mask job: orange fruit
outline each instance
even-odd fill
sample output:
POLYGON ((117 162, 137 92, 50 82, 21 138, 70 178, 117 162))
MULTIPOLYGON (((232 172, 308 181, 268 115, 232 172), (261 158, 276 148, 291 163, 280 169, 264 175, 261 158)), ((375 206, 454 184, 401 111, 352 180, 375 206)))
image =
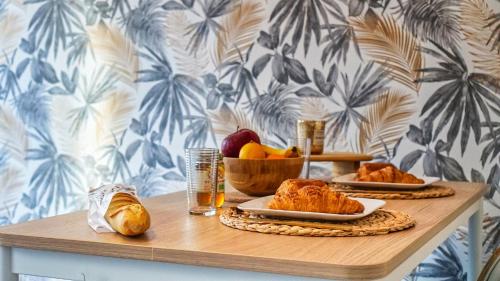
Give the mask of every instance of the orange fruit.
POLYGON ((240 149, 239 156, 240 159, 265 159, 266 155, 261 145, 257 143, 253 142, 250 142, 246 144, 240 149))
POLYGON ((287 158, 283 155, 271 154, 267 156, 266 159, 283 159, 287 158))

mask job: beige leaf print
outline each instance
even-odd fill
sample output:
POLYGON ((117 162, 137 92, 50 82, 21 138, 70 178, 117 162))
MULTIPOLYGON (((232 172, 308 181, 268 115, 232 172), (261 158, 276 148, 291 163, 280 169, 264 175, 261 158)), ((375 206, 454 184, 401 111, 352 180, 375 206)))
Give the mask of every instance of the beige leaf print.
POLYGON ((17 47, 23 35, 26 23, 23 15, 11 11, 7 11, 5 15, 0 18, 0 56, 0 63, 4 63, 5 58, 10 56, 10 55, 17 47))
POLYGON ((379 99, 376 103, 368 106, 364 116, 368 122, 363 122, 359 133, 358 146, 359 152, 368 153, 374 155, 385 155, 384 142, 392 153, 392 149, 400 137, 404 136, 405 132, 407 131, 410 119, 415 112, 415 98, 413 95, 396 90, 387 90, 379 99))
POLYGON ((88 28, 88 33, 92 50, 98 64, 103 64, 110 67, 113 71, 118 74, 121 81, 133 88, 135 88, 135 82, 137 78, 137 73, 139 65, 135 46, 133 42, 125 36, 125 35, 117 26, 109 26, 103 23, 101 23, 96 26, 88 28))
POLYGON ((420 42, 405 28, 399 25, 393 18, 388 16, 380 18, 374 15, 367 14, 366 20, 353 19, 351 23, 355 29, 357 40, 363 52, 369 56, 376 62, 386 67, 393 79, 418 93, 421 84, 414 82, 422 76, 419 71, 424 65, 424 60, 420 50, 420 42))
POLYGON ((257 0, 246 0, 241 3, 230 15, 226 17, 222 25, 223 29, 219 33, 215 47, 213 58, 216 64, 218 65, 225 62, 239 60, 239 52, 244 55, 258 36, 261 25, 265 19, 265 13, 263 4, 257 0))
POLYGON ((465 0, 461 2, 461 26, 467 43, 471 49, 472 60, 475 68, 479 69, 500 79, 500 53, 491 49, 491 46, 487 46, 487 42, 491 35, 494 27, 487 27, 490 17, 494 15, 493 10, 489 8, 487 2, 483 0, 465 0))
POLYGON ((187 48, 190 36, 186 36, 185 31, 191 24, 183 11, 170 11, 166 18, 166 25, 167 45, 171 50, 174 60, 174 65, 176 72, 177 72, 195 77, 198 77, 210 71, 210 62, 208 52, 206 46, 200 46, 195 54, 191 54, 187 48))

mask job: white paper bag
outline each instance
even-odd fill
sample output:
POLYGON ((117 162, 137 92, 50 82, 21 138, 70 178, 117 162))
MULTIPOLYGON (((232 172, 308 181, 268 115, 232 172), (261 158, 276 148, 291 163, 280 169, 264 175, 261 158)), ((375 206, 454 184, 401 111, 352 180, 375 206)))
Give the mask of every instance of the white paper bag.
POLYGON ((97 188, 93 189, 89 191, 89 199, 88 222, 89 226, 97 232, 99 233, 108 232, 115 232, 110 225, 106 221, 104 216, 112 199, 115 194, 120 193, 126 193, 136 197, 138 201, 139 199, 137 195, 135 186, 131 186, 122 184, 110 184, 106 185, 103 185, 97 188))

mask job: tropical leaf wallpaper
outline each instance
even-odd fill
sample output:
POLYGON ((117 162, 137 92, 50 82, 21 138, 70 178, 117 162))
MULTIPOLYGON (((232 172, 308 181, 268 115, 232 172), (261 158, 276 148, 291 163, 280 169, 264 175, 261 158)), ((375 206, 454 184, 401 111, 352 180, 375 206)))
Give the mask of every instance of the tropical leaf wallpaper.
MULTIPOLYGON (((321 118, 327 120, 327 150, 348 150, 374 154, 379 161, 390 161, 403 169, 448 180, 485 182, 491 185, 485 197, 484 260, 500 244, 500 2, 496 0, 108 0, 0 0, 0 225, 17 223, 85 208, 88 188, 103 182, 123 182, 136 185, 141 196, 151 196, 183 189, 185 174, 183 151, 184 147, 218 147, 223 138, 240 126, 258 131, 262 138, 275 145, 283 145, 294 132, 296 118, 321 118)), ((460 230, 409 275, 407 280, 466 280, 467 230, 460 230)), ((330 170, 326 167, 314 166, 313 173, 324 176, 330 170)))

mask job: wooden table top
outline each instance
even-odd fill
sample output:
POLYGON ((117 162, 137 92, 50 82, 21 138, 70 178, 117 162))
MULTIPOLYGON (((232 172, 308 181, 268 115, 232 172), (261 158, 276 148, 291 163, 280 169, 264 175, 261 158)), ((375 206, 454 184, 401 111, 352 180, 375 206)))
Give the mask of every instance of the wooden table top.
POLYGON ((350 162, 369 161, 373 160, 373 156, 366 154, 362 154, 350 152, 325 152, 325 153, 318 155, 311 155, 311 161, 316 162, 350 162))
POLYGON ((135 238, 127 238, 113 233, 97 234, 87 224, 86 211, 78 212, 0 228, 0 243, 7 246, 59 251, 75 253, 208 266, 326 278, 380 278, 388 274, 438 232, 476 201, 480 200, 485 188, 484 184, 450 182, 438 184, 452 186, 456 192, 455 196, 443 198, 416 200, 397 200, 387 201, 386 208, 401 210, 407 212, 417 220, 417 226, 411 229, 386 235, 363 237, 300 237, 263 234, 232 229, 221 224, 216 217, 204 217, 188 215, 186 205, 184 192, 161 196, 144 200, 145 205, 152 215, 152 227, 145 235, 135 238))

